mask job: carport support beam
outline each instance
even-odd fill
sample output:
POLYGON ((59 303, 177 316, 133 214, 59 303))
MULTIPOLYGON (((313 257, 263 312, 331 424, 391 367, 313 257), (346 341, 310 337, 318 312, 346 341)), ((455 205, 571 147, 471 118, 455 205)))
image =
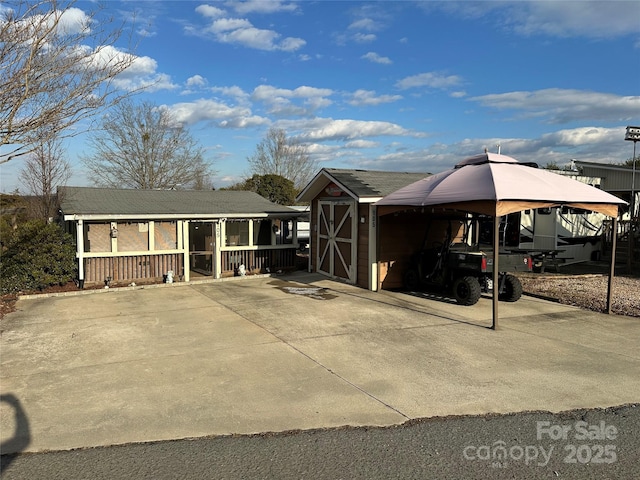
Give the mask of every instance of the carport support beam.
POLYGON ((499 268, 499 235, 500 217, 495 215, 494 220, 493 259, 493 293, 492 298, 493 308, 492 325, 491 329, 495 330, 497 329, 498 313, 499 268))
POLYGON ((617 215, 613 218, 612 233, 611 231, 612 239, 612 245, 611 260, 609 276, 608 282, 607 299, 607 307, 606 309, 608 314, 612 314, 612 299, 613 291, 612 286, 613 280, 615 273, 615 260, 617 244, 617 232, 618 228, 617 215))

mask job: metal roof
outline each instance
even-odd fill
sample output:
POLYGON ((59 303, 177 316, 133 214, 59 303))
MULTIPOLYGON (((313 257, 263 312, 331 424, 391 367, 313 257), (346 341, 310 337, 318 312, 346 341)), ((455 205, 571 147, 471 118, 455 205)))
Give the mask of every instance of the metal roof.
POLYGON ((71 216, 79 218, 199 218, 234 217, 296 216, 300 213, 288 207, 275 204, 255 193, 246 191, 227 191, 147 190, 80 187, 58 187, 58 193, 60 197, 62 214, 66 217, 71 216))
POLYGON ((402 172, 350 169, 323 168, 298 196, 298 201, 309 201, 317 196, 329 183, 334 182, 352 196, 358 200, 377 199, 385 196, 405 186, 429 176, 429 173, 402 172))
POLYGON ((640 187, 640 171, 636 171, 635 176, 632 166, 607 164, 591 162, 575 161, 575 165, 579 168, 584 175, 598 177, 602 179, 601 184, 601 188, 606 191, 613 192, 627 192, 632 190, 632 180, 635 184, 633 189, 637 191, 640 187))

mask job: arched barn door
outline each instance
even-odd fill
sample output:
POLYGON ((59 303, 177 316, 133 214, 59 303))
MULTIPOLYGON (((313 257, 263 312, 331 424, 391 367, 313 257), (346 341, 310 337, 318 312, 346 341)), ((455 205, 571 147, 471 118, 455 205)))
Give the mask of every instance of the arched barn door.
POLYGON ((318 210, 317 249, 317 272, 347 280, 352 283, 356 283, 356 249, 357 241, 356 236, 355 203, 351 201, 319 201, 318 210))

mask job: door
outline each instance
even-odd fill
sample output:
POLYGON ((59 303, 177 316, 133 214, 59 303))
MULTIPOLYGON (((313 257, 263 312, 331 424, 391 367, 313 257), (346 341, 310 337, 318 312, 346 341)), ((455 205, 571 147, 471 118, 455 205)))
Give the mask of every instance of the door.
POLYGON ((214 269, 215 229, 215 225, 213 222, 195 221, 189 222, 189 240, 190 262, 191 278, 203 275, 206 276, 212 276, 215 274, 214 269))
POLYGON ((333 277, 341 278, 356 283, 356 238, 355 203, 351 201, 318 201, 317 258, 317 271, 333 277))

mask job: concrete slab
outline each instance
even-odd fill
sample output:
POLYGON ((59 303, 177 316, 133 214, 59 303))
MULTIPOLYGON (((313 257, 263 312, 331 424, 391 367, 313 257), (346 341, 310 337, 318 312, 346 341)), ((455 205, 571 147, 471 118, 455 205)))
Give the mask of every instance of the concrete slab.
POLYGON ((640 322, 632 318, 597 314, 531 297, 512 304, 500 303, 500 330, 488 330, 491 320, 491 299, 483 298, 475 307, 462 307, 443 300, 390 292, 370 292, 315 275, 302 273, 274 278, 248 278, 237 281, 175 285, 86 295, 19 300, 16 312, 6 316, 1 325, 0 441, 6 446, 28 452, 202 436, 356 425, 390 425, 421 417, 533 410, 560 411, 573 408, 610 406, 640 401, 639 356, 640 322))

